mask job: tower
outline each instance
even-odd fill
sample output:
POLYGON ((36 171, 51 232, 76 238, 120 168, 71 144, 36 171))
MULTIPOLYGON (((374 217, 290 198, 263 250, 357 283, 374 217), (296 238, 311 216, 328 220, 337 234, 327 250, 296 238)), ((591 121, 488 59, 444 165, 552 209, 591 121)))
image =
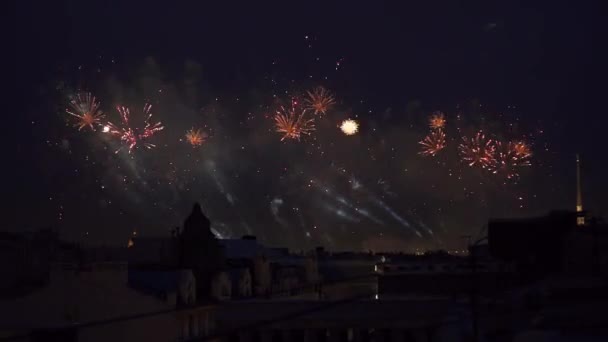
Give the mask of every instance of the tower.
POLYGON ((581 188, 581 182, 580 159, 578 153, 576 156, 576 180, 577 184, 576 201, 577 225, 582 227, 585 223, 585 219, 583 211, 582 197, 581 188))

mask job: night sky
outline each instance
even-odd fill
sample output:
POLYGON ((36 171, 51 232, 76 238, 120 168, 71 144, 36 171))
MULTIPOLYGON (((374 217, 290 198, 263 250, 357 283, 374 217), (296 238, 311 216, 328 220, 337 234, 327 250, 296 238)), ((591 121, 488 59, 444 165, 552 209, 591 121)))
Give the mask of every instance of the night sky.
POLYGON ((555 209, 574 209, 576 152, 582 156, 585 207, 594 215, 608 215, 606 144, 604 21, 599 4, 557 1, 525 6, 489 4, 485 1, 403 5, 298 2, 288 5, 261 5, 254 1, 228 4, 202 1, 186 6, 173 2, 129 4, 97 1, 20 2, 15 6, 15 48, 4 53, 13 56, 17 93, 16 110, 4 113, 4 132, 8 132, 10 173, 4 181, 8 196, 6 230, 21 231, 52 227, 64 238, 92 244, 124 244, 134 230, 140 235, 162 235, 181 224, 195 201, 200 202, 216 234, 228 238, 254 233, 265 243, 307 249, 320 244, 335 250, 414 250, 418 248, 463 248, 465 235, 481 236, 488 218, 539 215, 555 209), (496 141, 524 140, 532 149, 531 166, 518 168, 519 177, 512 179, 463 163, 457 145, 480 130, 496 141), (334 95, 336 104, 324 115, 314 116, 317 130, 297 141, 275 132, 273 116, 279 104, 306 97, 306 91, 322 85, 334 95), (102 131, 106 121, 121 124, 117 104, 131 108, 131 124, 141 130, 145 117, 141 110, 146 102, 152 104, 152 123, 161 121, 165 128, 146 141, 157 146, 149 150, 139 145, 130 153, 117 137, 102 131), (96 130, 73 127, 77 120, 66 113, 71 98, 80 92, 92 92, 106 116, 96 130), (446 147, 435 156, 422 156, 420 142, 430 131, 428 119, 435 110, 446 114, 446 147), (190 128, 200 129, 210 136, 202 146, 192 147, 184 137, 190 128), (337 126, 348 117, 360 123, 358 134, 345 136, 337 126))

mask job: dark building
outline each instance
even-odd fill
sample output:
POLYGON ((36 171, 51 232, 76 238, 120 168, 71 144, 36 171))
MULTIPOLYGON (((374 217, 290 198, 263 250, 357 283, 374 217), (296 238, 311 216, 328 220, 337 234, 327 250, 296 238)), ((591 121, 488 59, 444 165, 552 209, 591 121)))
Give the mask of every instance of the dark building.
POLYGON ((500 219, 490 220, 488 226, 488 242, 491 255, 499 259, 515 263, 520 276, 527 280, 539 279, 549 275, 572 273, 591 275, 594 273, 605 272, 608 261, 605 254, 608 238, 606 226, 592 219, 582 226, 578 224, 577 214, 572 212, 552 212, 542 217, 519 219, 500 219))

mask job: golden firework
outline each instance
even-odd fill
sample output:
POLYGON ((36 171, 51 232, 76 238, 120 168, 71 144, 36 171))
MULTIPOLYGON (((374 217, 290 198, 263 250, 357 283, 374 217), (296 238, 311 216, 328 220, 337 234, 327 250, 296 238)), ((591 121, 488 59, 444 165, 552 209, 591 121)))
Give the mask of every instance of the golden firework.
POLYGON ((302 135, 308 135, 315 129, 314 124, 314 119, 306 117, 307 112, 306 108, 300 112, 296 107, 296 103, 292 101, 292 106, 290 110, 282 106, 276 111, 274 118, 276 131, 283 134, 282 141, 288 138, 299 140, 302 135))

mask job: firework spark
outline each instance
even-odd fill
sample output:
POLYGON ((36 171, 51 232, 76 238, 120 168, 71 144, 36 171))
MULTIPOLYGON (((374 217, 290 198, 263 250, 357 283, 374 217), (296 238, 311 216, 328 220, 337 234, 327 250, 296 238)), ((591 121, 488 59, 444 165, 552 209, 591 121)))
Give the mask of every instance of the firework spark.
POLYGON ((357 133, 359 128, 359 125, 357 121, 350 119, 348 119, 341 122, 340 128, 344 134, 349 135, 353 135, 357 133))
MULTIPOLYGON (((122 143, 128 146, 129 154, 139 144, 149 149, 156 146, 152 144, 144 141, 151 137, 156 133, 164 129, 164 126, 159 122, 153 124, 149 123, 152 116, 151 110, 152 106, 149 104, 145 104, 143 111, 146 116, 144 128, 138 131, 130 126, 129 120, 130 118, 130 113, 129 108, 122 106, 117 106, 117 110, 121 116, 123 125, 120 127, 110 122, 104 127, 104 131, 106 131, 106 126, 109 134, 119 137, 122 143)), ((115 152, 118 153, 120 149, 115 152)))
POLYGON ((307 107, 307 109, 313 110, 315 115, 325 114, 335 103, 335 100, 333 96, 330 91, 321 86, 315 88, 311 91, 307 91, 308 97, 304 100, 307 107))
POLYGON ((446 124, 446 122, 445 115, 441 112, 437 111, 433 113, 432 114, 429 119, 429 125, 431 129, 444 129, 446 124))
POLYGON ((504 175, 505 178, 510 179, 514 179, 519 176, 518 169, 523 166, 531 166, 530 160, 529 160, 532 154, 528 145, 522 141, 503 143, 499 141, 496 144, 495 161, 492 166, 492 172, 495 174, 499 174, 504 175))
POLYGON ((512 148, 514 151, 519 160, 531 158, 532 154, 530 147, 523 141, 519 141, 515 142, 512 142, 512 148))
POLYGON ((187 140, 193 147, 197 147, 202 145, 207 139, 208 135, 204 132, 203 132, 199 129, 195 130, 193 128, 187 132, 185 136, 187 140))
POLYGON ((275 116, 274 116, 276 131, 283 134, 282 141, 288 138, 299 140, 302 135, 308 135, 315 129, 314 124, 314 118, 307 118, 307 109, 301 110, 297 107, 297 101, 292 99, 292 105, 289 109, 282 106, 277 110, 275 116))
POLYGON ((479 131, 473 138, 463 137, 463 142, 459 145, 459 149, 462 160, 470 166, 479 166, 484 169, 490 169, 496 161, 495 160, 495 154, 496 148, 494 140, 487 138, 483 132, 479 131))
POLYGON ((70 104, 73 110, 65 109, 68 114, 78 118, 78 122, 73 125, 78 128, 79 131, 88 126, 91 130, 96 131, 94 126, 99 124, 104 115, 99 109, 99 102, 96 102, 96 98, 88 92, 84 93, 78 93, 71 99, 70 104))
POLYGON ((446 137, 444 132, 440 129, 433 131, 422 140, 418 143, 422 146, 422 150, 418 153, 424 156, 435 156, 439 151, 443 150, 446 146, 446 137))

